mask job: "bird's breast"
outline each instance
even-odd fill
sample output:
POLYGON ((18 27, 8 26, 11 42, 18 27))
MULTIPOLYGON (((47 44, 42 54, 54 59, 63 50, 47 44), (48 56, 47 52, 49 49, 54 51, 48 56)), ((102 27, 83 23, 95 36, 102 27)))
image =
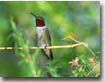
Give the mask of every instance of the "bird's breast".
POLYGON ((43 27, 39 28, 41 27, 37 28, 37 33, 38 45, 41 46, 47 46, 44 36, 45 35, 43 35, 46 29, 47 28, 41 28, 43 27))
POLYGON ((46 28, 47 27, 37 27, 37 35, 39 38, 43 36, 43 32, 45 32, 46 28))

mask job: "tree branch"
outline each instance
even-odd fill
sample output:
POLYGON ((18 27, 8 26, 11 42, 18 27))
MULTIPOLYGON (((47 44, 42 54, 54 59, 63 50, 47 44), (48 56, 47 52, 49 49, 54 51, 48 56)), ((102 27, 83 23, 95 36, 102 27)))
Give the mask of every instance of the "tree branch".
MULTIPOLYGON (((79 43, 70 45, 58 46, 50 46, 46 47, 46 49, 50 49, 63 48, 72 48, 77 46, 82 45, 82 43, 79 43)), ((0 47, 0 50, 11 50, 15 49, 15 47, 0 47)), ((45 49, 45 47, 30 47, 30 49, 45 49)), ((20 47, 18 49, 22 50, 24 48, 20 47)))

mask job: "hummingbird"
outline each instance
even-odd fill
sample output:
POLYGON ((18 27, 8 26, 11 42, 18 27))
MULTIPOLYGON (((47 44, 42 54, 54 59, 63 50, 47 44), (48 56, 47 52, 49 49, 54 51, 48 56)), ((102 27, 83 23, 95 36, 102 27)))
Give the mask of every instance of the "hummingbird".
POLYGON ((31 13, 31 16, 32 14, 35 18, 36 22, 36 44, 37 42, 38 46, 45 47, 45 49, 41 49, 42 54, 46 56, 48 60, 53 60, 52 50, 50 49, 46 49, 47 46, 51 46, 51 39, 49 31, 45 24, 44 18, 41 16, 36 16, 35 14, 31 13))

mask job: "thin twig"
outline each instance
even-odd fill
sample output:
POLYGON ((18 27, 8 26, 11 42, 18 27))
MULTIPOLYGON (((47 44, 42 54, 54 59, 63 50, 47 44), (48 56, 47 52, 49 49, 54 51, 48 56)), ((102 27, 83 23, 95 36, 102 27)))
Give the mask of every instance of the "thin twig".
POLYGON ((77 40, 70 35, 71 36, 68 36, 61 40, 69 39, 67 38, 69 38, 73 40, 73 41, 77 43, 81 43, 85 48, 87 48, 90 53, 94 56, 96 56, 94 52, 89 48, 87 43, 83 42, 81 42, 77 40))
POLYGON ((85 76, 89 76, 96 68, 99 64, 99 63, 94 66, 94 68, 85 76))
MULTIPOLYGON (((31 67, 32 65, 32 69, 34 66, 34 64, 30 55, 31 54, 28 54, 28 57, 31 67)), ((37 76, 35 69, 33 69, 32 70, 34 77, 38 77, 37 76)), ((24 58, 25 56, 22 52, 21 56, 24 58)), ((27 59, 27 61, 28 61, 28 60, 27 59)))
MULTIPOLYGON (((46 47, 46 50, 47 49, 51 49, 54 48, 52 49, 57 48, 72 48, 77 46, 82 45, 87 48, 90 53, 94 56, 96 56, 94 52, 89 48, 87 43, 83 42, 81 42, 77 40, 70 35, 71 36, 68 36, 61 40, 69 39, 67 38, 69 38, 73 40, 73 41, 77 43, 77 44, 70 45, 60 46, 50 46, 46 47)), ((15 47, 0 47, 0 50, 11 50, 15 49, 15 47)), ((30 47, 30 49, 39 49, 37 48, 41 49, 44 49, 45 47, 30 47)), ((24 48, 20 47, 18 49, 22 50, 24 48)))
MULTIPOLYGON (((30 55, 31 54, 28 54, 28 58, 32 67, 34 67, 34 64, 30 55)), ((33 72, 34 77, 37 77, 35 69, 32 70, 33 72)))
POLYGON ((96 54, 89 48, 85 46, 88 50, 93 56, 96 56, 96 54))
MULTIPOLYGON (((72 48, 77 46, 82 45, 82 43, 79 43, 70 45, 58 46, 50 46, 46 47, 46 49, 50 49, 63 48, 72 48)), ((15 49, 15 47, 0 47, 0 50, 11 50, 15 49)), ((30 47, 30 49, 45 49, 45 47, 30 47)), ((17 49, 21 50, 24 48, 20 47, 17 49)))
POLYGON ((77 40, 70 35, 66 37, 61 40, 65 40, 69 38, 73 40, 75 42, 81 42, 77 40))

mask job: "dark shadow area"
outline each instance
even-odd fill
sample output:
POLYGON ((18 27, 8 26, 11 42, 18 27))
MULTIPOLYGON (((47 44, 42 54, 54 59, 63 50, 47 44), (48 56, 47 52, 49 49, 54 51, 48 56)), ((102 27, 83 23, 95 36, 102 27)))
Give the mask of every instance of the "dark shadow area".
POLYGON ((26 77, 28 78, 2 78, 2 82, 11 81, 88 81, 86 80, 93 81, 100 81, 101 79, 101 77, 95 78, 32 78, 26 77))

